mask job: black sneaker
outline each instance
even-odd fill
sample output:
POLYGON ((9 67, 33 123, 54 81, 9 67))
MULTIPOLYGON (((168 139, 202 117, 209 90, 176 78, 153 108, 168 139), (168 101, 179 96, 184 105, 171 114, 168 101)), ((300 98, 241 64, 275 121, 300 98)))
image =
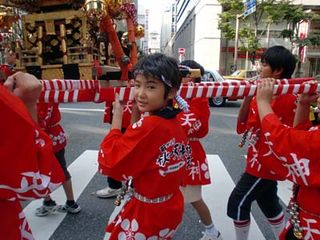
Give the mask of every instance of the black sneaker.
POLYGON ((79 213, 81 211, 81 207, 75 202, 74 204, 70 205, 67 204, 67 203, 64 205, 59 206, 59 208, 57 210, 60 212, 75 214, 79 213))

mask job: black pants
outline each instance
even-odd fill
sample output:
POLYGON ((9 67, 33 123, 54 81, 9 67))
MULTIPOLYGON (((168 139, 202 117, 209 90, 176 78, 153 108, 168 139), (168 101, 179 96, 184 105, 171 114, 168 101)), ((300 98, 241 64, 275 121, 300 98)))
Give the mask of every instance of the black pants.
POLYGON ((120 189, 122 187, 122 183, 121 182, 114 179, 110 177, 107 177, 108 184, 110 188, 115 189, 120 189))
POLYGON ((229 217, 235 220, 242 221, 250 219, 250 214, 252 202, 256 200, 260 208, 264 214, 268 218, 273 218, 279 215, 282 211, 282 207, 279 202, 279 198, 277 195, 277 182, 253 176, 245 172, 233 190, 229 198, 228 204, 227 213, 229 217))

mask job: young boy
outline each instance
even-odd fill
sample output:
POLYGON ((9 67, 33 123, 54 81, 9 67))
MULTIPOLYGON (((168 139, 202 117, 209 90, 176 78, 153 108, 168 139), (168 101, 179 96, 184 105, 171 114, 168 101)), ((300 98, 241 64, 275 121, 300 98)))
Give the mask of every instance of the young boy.
MULTIPOLYGON (((119 181, 132 180, 134 188, 130 199, 106 230, 111 233, 110 240, 121 239, 172 239, 174 234, 182 219, 184 203, 179 187, 185 175, 186 166, 191 160, 191 150, 188 144, 188 139, 177 118, 178 111, 172 108, 172 101, 180 87, 181 79, 177 61, 162 54, 153 54, 145 57, 137 63, 134 70, 135 74, 134 99, 139 113, 148 113, 148 116, 144 116, 130 125, 124 133, 121 132, 123 108, 117 96, 115 100, 113 117, 111 129, 101 144, 98 159, 101 172, 119 181)), ((137 119, 138 112, 132 112, 132 119, 137 119)))
POLYGON ((37 103, 38 125, 49 135, 53 142, 53 150, 57 160, 62 168, 65 176, 66 180, 62 185, 64 189, 67 199, 65 205, 58 207, 55 201, 51 199, 50 195, 44 197, 43 205, 36 209, 36 215, 40 217, 45 216, 57 210, 64 212, 75 214, 80 212, 81 210, 80 206, 74 201, 73 188, 72 189, 71 175, 67 169, 65 157, 65 148, 67 141, 65 133, 60 123, 61 117, 60 111, 57 103, 37 103))
MULTIPOLYGON (((201 220, 205 227, 205 231, 203 233, 203 237, 199 240, 222 240, 221 234, 214 226, 210 212, 206 204, 202 198, 202 185, 210 184, 210 176, 205 152, 201 144, 200 139, 206 136, 209 130, 209 122, 210 112, 208 102, 208 98, 195 98, 187 102, 189 105, 189 111, 179 113, 178 117, 184 130, 189 138, 190 143, 189 143, 192 150, 192 161, 190 165, 187 169, 187 175, 183 182, 183 187, 181 188, 184 198, 185 203, 191 203, 191 204, 197 212, 201 220)), ((204 73, 204 69, 200 64, 193 60, 186 60, 180 63, 182 65, 194 69, 199 69, 202 75, 196 78, 191 78, 187 76, 183 78, 183 82, 190 83, 201 82, 201 77, 204 73)))
MULTIPOLYGON (((265 166, 260 165, 262 160, 274 158, 268 154, 269 150, 265 137, 261 133, 261 129, 256 100, 254 97, 246 97, 241 106, 238 116, 237 133, 250 132, 245 173, 243 174, 229 197, 227 213, 234 221, 237 240, 247 240, 249 235, 251 205, 253 201, 257 202, 264 215, 266 216, 276 238, 284 227, 284 214, 277 195, 277 183, 273 172, 265 166)), ((283 78, 290 78, 295 69, 296 59, 287 49, 281 46, 275 46, 266 50, 261 59, 262 65, 260 74, 260 78, 272 77, 276 79, 283 78)), ((285 125, 292 126, 296 104, 296 97, 290 93, 285 95, 281 95, 273 99, 271 107, 285 125)))
POLYGON ((272 161, 262 161, 262 165, 266 165, 275 172, 276 178, 281 179, 286 178, 294 183, 291 200, 288 208, 290 216, 288 223, 280 236, 279 240, 320 239, 320 206, 318 203, 320 199, 320 180, 319 176, 320 163, 319 158, 320 130, 319 125, 314 126, 310 123, 309 116, 310 103, 314 101, 319 97, 319 93, 309 94, 302 94, 299 96, 298 105, 294 121, 294 128, 289 127, 282 124, 281 120, 274 112, 271 106, 272 92, 274 83, 274 79, 265 79, 258 85, 257 96, 257 100, 262 131, 266 138, 269 148, 269 153, 273 155, 272 161))

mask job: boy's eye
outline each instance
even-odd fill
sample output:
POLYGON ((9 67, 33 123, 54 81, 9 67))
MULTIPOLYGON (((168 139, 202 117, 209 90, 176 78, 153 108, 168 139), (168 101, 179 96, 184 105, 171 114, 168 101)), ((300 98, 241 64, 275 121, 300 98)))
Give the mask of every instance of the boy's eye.
POLYGON ((153 85, 148 85, 147 88, 150 89, 155 89, 155 86, 153 85))

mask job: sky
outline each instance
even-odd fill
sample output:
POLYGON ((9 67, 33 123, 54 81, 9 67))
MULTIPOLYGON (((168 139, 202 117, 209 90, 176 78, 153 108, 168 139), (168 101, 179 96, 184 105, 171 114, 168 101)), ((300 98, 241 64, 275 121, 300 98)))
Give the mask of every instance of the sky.
POLYGON ((138 0, 138 5, 139 3, 138 9, 139 7, 139 13, 144 7, 144 10, 149 9, 149 31, 153 31, 160 32, 161 26, 162 14, 165 9, 166 6, 171 5, 169 4, 175 1, 173 0, 138 0))

